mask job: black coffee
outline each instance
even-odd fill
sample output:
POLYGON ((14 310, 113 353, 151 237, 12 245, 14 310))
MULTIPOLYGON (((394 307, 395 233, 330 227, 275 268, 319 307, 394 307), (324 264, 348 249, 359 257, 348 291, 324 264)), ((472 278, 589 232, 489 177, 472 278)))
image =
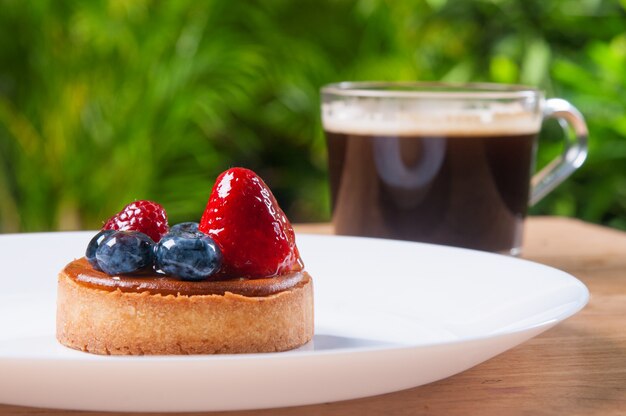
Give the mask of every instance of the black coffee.
POLYGON ((507 252, 513 247, 519 247, 520 228, 527 211, 530 179, 536 135, 460 136, 385 136, 361 135, 327 132, 329 167, 333 209, 333 221, 337 233, 437 243, 497 252, 507 252))

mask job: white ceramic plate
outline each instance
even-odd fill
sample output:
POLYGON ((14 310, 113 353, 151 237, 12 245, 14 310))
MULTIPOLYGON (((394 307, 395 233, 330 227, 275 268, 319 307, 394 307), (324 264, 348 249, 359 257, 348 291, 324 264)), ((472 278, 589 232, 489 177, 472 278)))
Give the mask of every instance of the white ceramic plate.
POLYGON ((109 411, 195 411, 228 410, 293 406, 349 399, 406 389, 448 377, 482 362, 538 334, 579 311, 588 301, 588 289, 574 277, 555 269, 514 258, 440 246, 384 240, 327 236, 298 235, 298 245, 315 285, 316 331, 314 341, 300 349, 284 353, 202 356, 103 357, 67 349, 55 341, 56 274, 69 260, 81 256, 93 232, 10 235, 0 236, 1 291, 0 296, 0 402, 30 406, 109 411))

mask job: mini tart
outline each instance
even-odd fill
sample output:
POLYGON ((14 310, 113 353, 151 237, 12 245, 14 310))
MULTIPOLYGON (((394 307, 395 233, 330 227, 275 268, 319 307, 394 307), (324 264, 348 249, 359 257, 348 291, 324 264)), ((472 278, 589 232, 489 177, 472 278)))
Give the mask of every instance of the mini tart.
POLYGON ((60 273, 58 279, 56 334, 58 341, 68 347, 96 354, 111 355, 161 355, 186 354, 249 353, 283 351, 298 347, 310 341, 313 335, 313 290, 311 277, 304 271, 268 278, 194 282, 182 281, 157 275, 110 276, 95 269, 82 257, 70 263, 60 273))

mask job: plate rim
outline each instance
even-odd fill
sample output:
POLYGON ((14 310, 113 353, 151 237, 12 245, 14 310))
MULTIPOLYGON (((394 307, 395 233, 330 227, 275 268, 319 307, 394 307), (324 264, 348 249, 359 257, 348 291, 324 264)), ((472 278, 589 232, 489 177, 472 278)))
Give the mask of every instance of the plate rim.
MULTIPOLYGON (((486 334, 469 336, 465 335, 457 339, 450 340, 432 341, 416 344, 380 345, 349 347, 345 347, 329 350, 294 350, 270 353, 176 355, 114 356, 103 356, 86 353, 80 357, 69 356, 63 357, 30 356, 26 354, 4 355, 0 353, 0 360, 9 358, 13 360, 24 359, 39 361, 69 361, 98 362, 102 360, 154 362, 175 361, 221 360, 280 359, 294 357, 308 357, 322 355, 336 355, 362 353, 380 351, 429 348, 470 342, 481 341, 514 335, 543 328, 548 328, 561 322, 576 314, 588 304, 590 297, 590 293, 586 285, 573 275, 558 268, 522 258, 458 247, 418 242, 367 237, 312 233, 296 233, 296 240, 303 238, 355 241, 365 241, 369 244, 383 243, 388 244, 413 245, 417 247, 425 247, 432 250, 458 252, 471 256, 482 256, 488 258, 498 258, 513 263, 522 263, 560 275, 568 279, 580 291, 575 299, 567 309, 554 316, 547 318, 536 323, 518 328, 499 330, 486 334)), ((16 238, 34 238, 38 236, 55 237, 84 237, 98 232, 96 230, 39 232, 4 234, 0 235, 0 242, 16 238)))

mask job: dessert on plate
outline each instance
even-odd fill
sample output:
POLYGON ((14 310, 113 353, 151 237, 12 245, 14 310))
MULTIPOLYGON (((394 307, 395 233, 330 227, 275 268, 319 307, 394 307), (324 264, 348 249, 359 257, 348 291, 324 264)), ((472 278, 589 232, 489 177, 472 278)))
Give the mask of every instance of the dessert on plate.
POLYGON ((267 185, 252 171, 242 168, 232 168, 222 173, 216 181, 200 223, 182 223, 169 228, 165 211, 160 205, 150 201, 134 201, 110 219, 88 245, 85 256, 68 263, 58 276, 57 315, 57 338, 63 345, 90 353, 112 355, 249 353, 283 351, 298 347, 310 341, 313 335, 313 284, 301 261, 292 227, 267 185))

